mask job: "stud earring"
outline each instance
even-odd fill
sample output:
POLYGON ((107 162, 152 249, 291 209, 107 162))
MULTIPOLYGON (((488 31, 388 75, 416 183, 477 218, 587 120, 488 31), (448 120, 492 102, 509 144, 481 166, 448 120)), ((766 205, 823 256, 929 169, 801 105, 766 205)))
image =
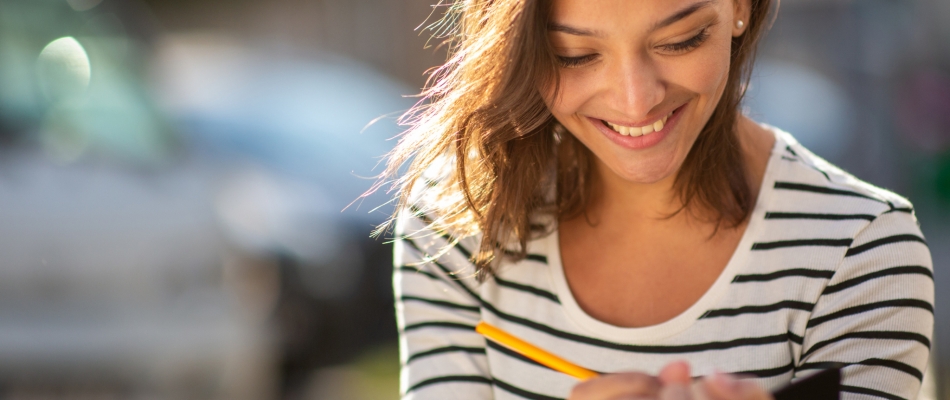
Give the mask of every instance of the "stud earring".
POLYGON ((736 24, 736 27, 740 29, 743 28, 744 24, 745 23, 741 20, 738 20, 736 24))

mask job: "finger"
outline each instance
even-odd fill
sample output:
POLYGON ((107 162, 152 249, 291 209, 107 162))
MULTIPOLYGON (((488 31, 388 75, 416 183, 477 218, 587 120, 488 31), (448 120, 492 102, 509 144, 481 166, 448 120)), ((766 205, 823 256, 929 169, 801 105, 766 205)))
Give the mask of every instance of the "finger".
POLYGON ((626 372, 605 375, 582 382, 573 387, 569 400, 608 399, 630 397, 654 397, 659 393, 660 383, 655 377, 640 372, 626 372))
MULTIPOLYGON (((694 380, 690 387, 692 396, 689 400, 721 400, 710 395, 708 390, 704 389, 703 380, 694 380)), ((734 399, 728 399, 731 400, 736 400, 734 399)))
POLYGON ((713 373, 713 374, 702 379, 701 385, 700 385, 709 398, 717 400, 723 400, 728 399, 733 400, 737 394, 737 389, 738 381, 731 376, 717 371, 713 373))
POLYGON ((773 396, 766 390, 753 382, 747 381, 739 381, 738 386, 738 395, 737 399, 744 400, 774 400, 773 396))
POLYGON ((721 400, 772 400, 773 398, 771 394, 763 388, 753 382, 737 380, 734 376, 717 372, 711 376, 704 379, 702 386, 710 399, 721 400))
POLYGON ((647 397, 638 395, 636 396, 629 396, 623 395, 625 396, 616 397, 605 400, 657 400, 659 399, 655 396, 649 396, 647 397))
POLYGON ((671 383, 663 386, 660 391, 659 400, 692 400, 693 398, 689 386, 678 383, 671 383))
POLYGON ((675 361, 668 364, 659 372, 659 381, 665 385, 667 385, 675 383, 688 386, 691 382, 690 365, 685 361, 679 360, 681 361, 675 361))

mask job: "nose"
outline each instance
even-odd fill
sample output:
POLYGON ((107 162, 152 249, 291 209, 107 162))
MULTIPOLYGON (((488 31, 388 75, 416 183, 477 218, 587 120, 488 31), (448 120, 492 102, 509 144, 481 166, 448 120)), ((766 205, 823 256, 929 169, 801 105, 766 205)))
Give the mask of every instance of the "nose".
POLYGON ((619 61, 606 70, 610 76, 603 80, 608 86, 604 89, 608 92, 608 106, 621 115, 617 115, 633 121, 640 121, 647 118, 652 110, 665 99, 665 86, 655 65, 649 57, 641 56, 631 56, 619 61))

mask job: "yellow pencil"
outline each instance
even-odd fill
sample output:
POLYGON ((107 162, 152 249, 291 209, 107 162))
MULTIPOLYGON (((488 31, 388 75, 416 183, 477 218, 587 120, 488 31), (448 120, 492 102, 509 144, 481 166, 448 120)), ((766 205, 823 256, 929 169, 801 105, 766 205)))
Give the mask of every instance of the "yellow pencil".
POLYGON ((598 373, 572 363, 522 340, 506 332, 481 320, 476 326, 476 331, 484 336, 541 364, 549 367, 555 370, 572 376, 581 380, 586 380, 600 375, 598 373))

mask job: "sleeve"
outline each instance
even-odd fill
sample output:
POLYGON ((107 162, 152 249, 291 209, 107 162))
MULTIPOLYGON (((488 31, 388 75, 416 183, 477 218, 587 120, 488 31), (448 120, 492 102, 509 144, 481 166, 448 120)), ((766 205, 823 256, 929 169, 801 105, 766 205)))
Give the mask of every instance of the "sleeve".
POLYGON ((400 391, 403 400, 491 399, 493 395, 484 338, 473 330, 480 319, 480 306, 473 264, 457 249, 451 249, 432 261, 429 257, 440 253, 448 242, 446 238, 426 228, 425 216, 415 209, 401 211, 397 218, 394 254, 394 291, 399 335, 401 368, 400 391))
POLYGON ((934 293, 931 254, 910 209, 892 209, 875 219, 857 235, 815 305, 804 335, 800 360, 796 368, 795 379, 836 363, 842 364, 842 399, 913 399, 917 397, 928 362, 934 321, 933 305, 934 293))

